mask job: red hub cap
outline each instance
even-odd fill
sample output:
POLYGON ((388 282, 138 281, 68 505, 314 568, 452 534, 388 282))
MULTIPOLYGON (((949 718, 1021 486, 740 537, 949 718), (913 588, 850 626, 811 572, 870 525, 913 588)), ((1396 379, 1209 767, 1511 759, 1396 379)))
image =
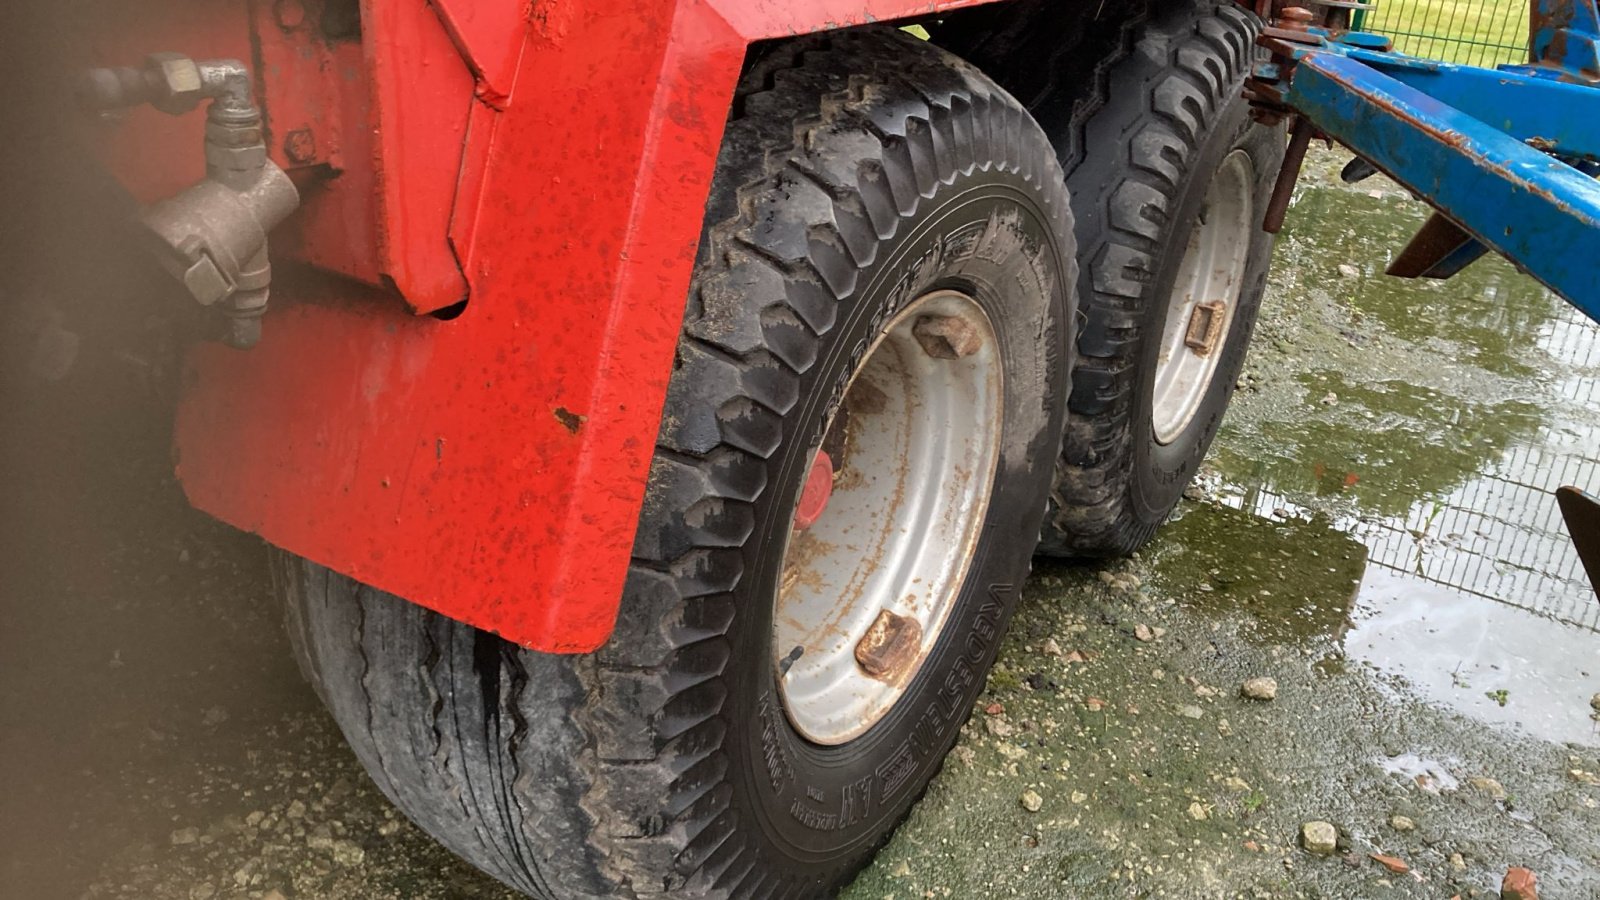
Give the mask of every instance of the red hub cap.
POLYGON ((831 459, 827 453, 819 449, 815 454, 798 502, 794 518, 794 529, 805 530, 815 523, 823 515, 832 493, 834 469, 831 459))

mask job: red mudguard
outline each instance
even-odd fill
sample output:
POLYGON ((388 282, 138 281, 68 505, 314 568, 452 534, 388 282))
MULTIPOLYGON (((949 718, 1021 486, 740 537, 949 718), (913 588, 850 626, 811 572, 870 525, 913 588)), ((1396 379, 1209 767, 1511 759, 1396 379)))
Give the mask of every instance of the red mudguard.
MULTIPOLYGON (((757 40, 973 5, 911 0, 361 0, 359 39, 330 39, 326 4, 310 0, 169 0, 163 13, 144 5, 97 54, 123 64, 156 49, 253 61, 276 160, 297 178, 305 203, 273 239, 277 257, 315 267, 281 266, 261 344, 248 352, 208 344, 195 349, 176 433, 179 476, 194 505, 267 541, 385 590, 539 650, 583 653, 605 642, 616 616, 724 119, 748 45, 757 40), (464 311, 448 320, 426 314, 464 301, 464 311), (182 28, 157 28, 169 12, 182 28)), ((175 190, 201 174, 198 114, 174 121, 146 109, 116 127, 114 167, 146 199, 175 190)))

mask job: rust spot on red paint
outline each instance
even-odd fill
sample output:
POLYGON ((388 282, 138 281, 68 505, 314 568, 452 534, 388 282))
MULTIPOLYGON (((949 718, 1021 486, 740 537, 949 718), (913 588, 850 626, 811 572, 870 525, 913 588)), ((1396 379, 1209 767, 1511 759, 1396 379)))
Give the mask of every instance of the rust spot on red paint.
POLYGON ((553 412, 555 417, 568 432, 576 435, 588 417, 573 413, 564 407, 558 407, 553 412))

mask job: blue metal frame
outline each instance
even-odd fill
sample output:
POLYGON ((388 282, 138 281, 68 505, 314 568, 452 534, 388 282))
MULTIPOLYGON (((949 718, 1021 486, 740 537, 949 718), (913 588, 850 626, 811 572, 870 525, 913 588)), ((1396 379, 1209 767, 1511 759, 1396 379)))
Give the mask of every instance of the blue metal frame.
MULTIPOLYGON (((1444 63, 1389 52, 1387 39, 1372 34, 1268 29, 1264 42, 1275 52, 1275 62, 1259 64, 1255 74, 1266 93, 1418 194, 1482 244, 1493 248, 1600 323, 1600 185, 1592 175, 1600 169, 1600 8, 1595 0, 1535 0, 1530 26, 1530 64, 1488 69, 1444 63)), ((1469 241, 1433 271, 1448 275, 1477 257, 1469 241)))
POLYGON ((1600 183, 1566 163, 1356 59, 1333 53, 1310 53, 1301 59, 1284 100, 1329 134, 1426 199, 1461 227, 1600 321, 1600 183))
POLYGON ((1532 60, 1544 63, 1577 79, 1591 81, 1600 80, 1600 11, 1595 0, 1534 0, 1530 10, 1530 55, 1532 60))

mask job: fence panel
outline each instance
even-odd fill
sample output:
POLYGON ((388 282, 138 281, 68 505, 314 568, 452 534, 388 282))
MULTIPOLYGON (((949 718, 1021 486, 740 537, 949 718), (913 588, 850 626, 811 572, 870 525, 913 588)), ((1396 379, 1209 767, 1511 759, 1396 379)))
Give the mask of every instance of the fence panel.
POLYGON ((1376 0, 1375 8, 1358 14, 1354 25, 1361 30, 1381 33, 1394 38, 1396 50, 1413 55, 1469 65, 1484 66, 1527 62, 1528 0, 1376 0))

